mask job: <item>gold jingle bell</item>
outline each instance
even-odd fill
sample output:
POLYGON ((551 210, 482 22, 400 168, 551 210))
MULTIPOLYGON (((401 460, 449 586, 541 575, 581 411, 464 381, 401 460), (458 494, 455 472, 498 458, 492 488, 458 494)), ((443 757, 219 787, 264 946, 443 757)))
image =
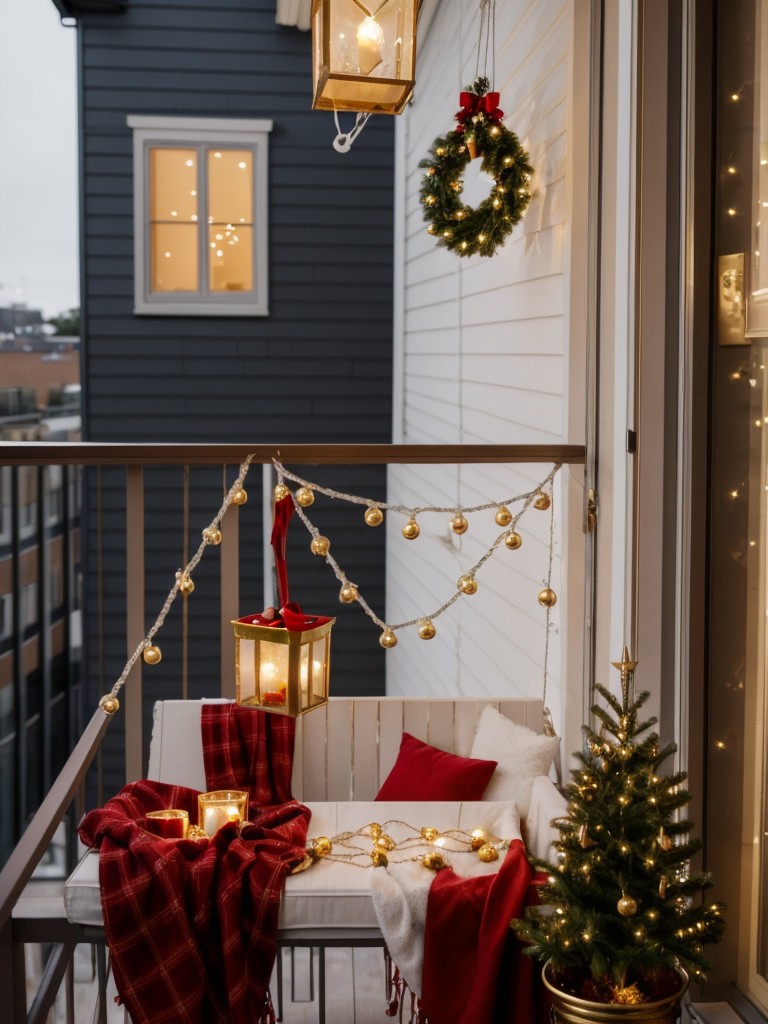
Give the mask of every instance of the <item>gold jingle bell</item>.
POLYGON ((517 550, 522 544, 522 538, 520 534, 515 531, 511 531, 506 535, 504 543, 509 550, 517 550))
POLYGON ((356 585, 346 581, 342 586, 339 593, 339 600, 341 603, 350 604, 355 602, 358 598, 358 589, 356 585))
POLYGON ((195 584, 191 577, 187 575, 181 575, 179 581, 179 591, 185 596, 190 595, 195 589, 195 584))
POLYGON ((108 715, 111 715, 115 713, 119 710, 119 701, 117 697, 111 694, 106 694, 100 699, 99 704, 100 708, 108 715))
POLYGON ((431 620, 425 619, 418 625, 418 636, 422 639, 428 640, 434 638, 436 634, 436 629, 431 620))
POLYGON ((480 860, 485 863, 489 863, 498 859, 499 854, 496 846, 490 843, 484 843, 477 851, 480 860))
POLYGON ((543 588, 538 595, 538 601, 543 607, 550 608, 556 604, 557 600, 557 594, 550 588, 543 588))
POLYGON ((247 492, 243 488, 239 488, 233 492, 231 500, 233 505, 241 506, 247 503, 248 497, 247 492))
POLYGON ((331 854, 333 847, 331 840, 325 836, 321 836, 312 840, 311 848, 314 852, 315 856, 319 858, 323 858, 331 854))
POLYGON ((290 494, 289 488, 282 482, 279 482, 275 487, 273 492, 274 500, 279 502, 290 494))
POLYGON ((302 507, 309 507, 314 503, 315 499, 314 493, 310 488, 302 486, 296 491, 295 496, 297 503, 302 507))
POLYGON ((150 666, 158 664, 162 659, 162 653, 159 647, 152 644, 150 644, 144 647, 142 655, 144 662, 150 666))
POLYGON ((382 849, 374 848, 370 854, 370 858, 374 867, 386 867, 388 864, 388 859, 386 854, 382 849))
POLYGON ((460 576, 457 582, 458 589, 463 593, 467 595, 472 595, 477 592, 478 586, 476 579, 470 573, 460 576))
POLYGON ((312 538, 310 548, 312 553, 316 555, 324 557, 328 554, 330 547, 330 540, 326 537, 322 535, 318 535, 312 538))
POLYGON ((473 851, 478 851, 481 847, 485 845, 487 841, 487 837, 484 829, 480 828, 472 830, 470 846, 473 851))
POLYGON ((382 647, 386 649, 390 649, 397 645, 398 639, 394 632, 390 629, 385 629, 379 637, 379 642, 382 647))
POLYGON ((427 852, 422 858, 422 865, 427 868, 434 871, 438 871, 446 867, 445 859, 442 853, 437 850, 427 852))
POLYGON ((222 535, 220 530, 215 526, 210 526, 205 529, 202 532, 203 539, 210 545, 219 545, 222 540, 222 535))
POLYGON ((372 837, 377 838, 382 835, 382 828, 381 824, 377 823, 370 823, 367 827, 369 833, 372 837))
POLYGON ((453 532, 459 535, 463 535, 468 529, 469 525, 467 520, 462 513, 456 513, 450 522, 450 526, 453 532))
POLYGON ((539 490, 533 502, 534 508, 544 511, 550 508, 551 502, 551 498, 545 493, 539 490))
POLYGON ((425 826, 421 828, 420 832, 422 837, 428 842, 433 842, 439 835, 439 830, 434 827, 425 826))
POLYGON ((395 849, 397 844, 393 838, 387 834, 381 834, 376 838, 375 843, 376 847, 388 851, 395 849))
POLYGON ((503 527, 509 526, 513 518, 511 511, 504 505, 500 505, 495 514, 495 521, 498 526, 503 527))
POLYGON ((369 506, 364 513, 364 519, 366 524, 372 527, 377 527, 383 522, 384 514, 382 510, 377 506, 369 506))
POLYGON ((402 528, 402 534, 405 539, 410 540, 416 539, 420 533, 420 529, 413 515, 410 519, 402 528))

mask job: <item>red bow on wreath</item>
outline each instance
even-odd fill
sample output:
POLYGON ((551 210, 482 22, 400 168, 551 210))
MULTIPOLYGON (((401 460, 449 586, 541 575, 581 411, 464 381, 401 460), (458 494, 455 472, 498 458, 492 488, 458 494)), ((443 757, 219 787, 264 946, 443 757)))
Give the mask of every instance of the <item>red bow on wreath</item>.
POLYGON ((475 114, 480 113, 486 114, 492 122, 498 122, 504 117, 503 112, 498 107, 500 92, 490 92, 484 95, 480 95, 464 90, 460 95, 460 102, 462 109, 457 112, 455 117, 462 125, 475 114))

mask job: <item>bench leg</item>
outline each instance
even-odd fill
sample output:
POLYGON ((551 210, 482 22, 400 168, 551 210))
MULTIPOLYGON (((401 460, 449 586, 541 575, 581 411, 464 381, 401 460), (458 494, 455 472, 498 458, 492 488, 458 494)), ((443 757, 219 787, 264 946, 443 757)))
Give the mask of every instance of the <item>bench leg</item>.
POLYGON ((326 951, 325 946, 320 946, 318 950, 319 956, 318 1003, 318 1018, 319 1024, 325 1024, 326 1016, 326 962, 325 955, 326 951))

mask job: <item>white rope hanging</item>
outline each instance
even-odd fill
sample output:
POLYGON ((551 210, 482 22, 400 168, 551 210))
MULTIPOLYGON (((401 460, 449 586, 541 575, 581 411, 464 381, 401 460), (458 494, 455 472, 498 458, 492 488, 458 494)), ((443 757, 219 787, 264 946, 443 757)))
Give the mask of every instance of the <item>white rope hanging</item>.
POLYGON ((337 131, 337 135, 333 141, 333 147, 337 152, 346 153, 350 151, 352 145, 365 126, 370 115, 369 113, 357 112, 355 123, 349 131, 343 132, 339 121, 338 112, 334 106, 334 118, 337 131))

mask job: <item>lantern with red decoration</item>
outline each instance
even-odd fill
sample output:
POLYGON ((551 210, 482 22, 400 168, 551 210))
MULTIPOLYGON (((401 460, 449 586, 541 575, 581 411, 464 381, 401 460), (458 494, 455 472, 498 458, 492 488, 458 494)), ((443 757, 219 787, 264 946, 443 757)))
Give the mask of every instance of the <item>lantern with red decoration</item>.
POLYGON ((330 637, 335 618, 304 614, 298 605, 289 601, 285 549, 288 523, 293 511, 293 498, 288 495, 275 503, 272 545, 274 550, 281 606, 277 611, 272 609, 233 620, 235 644, 236 702, 240 705, 295 717, 328 703, 330 666, 330 637))

